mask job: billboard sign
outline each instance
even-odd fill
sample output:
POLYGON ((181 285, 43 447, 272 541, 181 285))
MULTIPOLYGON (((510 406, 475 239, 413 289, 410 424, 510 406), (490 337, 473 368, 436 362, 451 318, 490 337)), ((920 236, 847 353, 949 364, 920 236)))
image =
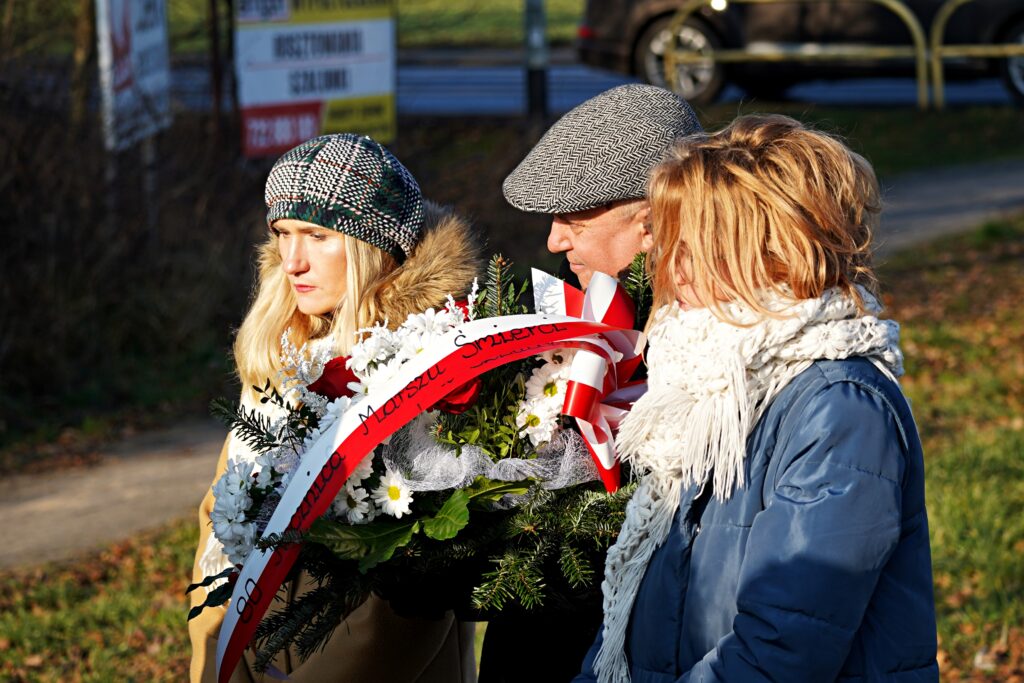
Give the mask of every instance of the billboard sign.
POLYGON ((238 95, 242 113, 243 150, 250 158, 278 154, 309 138, 325 132, 352 132, 370 135, 380 142, 390 142, 395 135, 395 0, 237 0, 235 62, 238 75, 238 95))
POLYGON ((171 125, 169 48, 165 0, 96 0, 100 76, 105 143, 108 150, 121 150, 171 125))

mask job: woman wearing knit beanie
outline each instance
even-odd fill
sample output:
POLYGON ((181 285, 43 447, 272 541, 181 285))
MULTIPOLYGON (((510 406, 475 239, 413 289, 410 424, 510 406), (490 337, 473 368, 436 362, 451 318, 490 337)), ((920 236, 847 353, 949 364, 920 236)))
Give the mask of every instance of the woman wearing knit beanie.
MULTIPOLYGON (((289 151, 276 162, 266 184, 268 238, 259 248, 259 278, 253 302, 238 332, 234 348, 244 407, 269 412, 274 408, 260 402, 250 387, 277 380, 281 368, 281 337, 287 332, 295 347, 331 345, 335 356, 347 354, 358 330, 382 321, 396 327, 412 313, 444 305, 447 295, 461 296, 478 271, 480 257, 466 221, 424 201, 414 177, 384 147, 367 137, 343 134, 317 137, 289 151)), ((386 681, 394 683, 443 683, 475 680, 472 625, 457 622, 449 611, 441 620, 400 618, 385 601, 373 596, 340 624, 323 650, 303 663, 291 652, 282 653, 273 664, 293 681, 386 681)), ((193 648, 191 681, 215 681, 214 654, 224 607, 205 610, 188 624, 193 648)), ((193 573, 196 581, 230 566, 221 545, 211 533, 210 514, 215 500, 210 490, 199 508, 200 536, 193 573)), ((229 434, 218 464, 214 481, 224 472, 227 460, 254 460, 256 455, 239 439, 229 434)), ((239 682, 257 680, 249 659, 243 659, 230 680, 239 682)), ((288 588, 293 594, 306 588, 301 578, 288 588)), ((193 604, 200 604, 206 596, 201 589, 193 592, 193 604)))
POLYGON ((655 243, 651 255, 656 311, 649 326, 649 389, 623 421, 616 441, 624 458, 643 476, 605 566, 603 627, 577 681, 653 682, 856 681, 937 682, 935 621, 921 446, 909 406, 895 379, 903 372, 896 322, 881 319, 870 260, 871 227, 879 210, 878 186, 869 164, 836 140, 785 117, 742 117, 718 133, 685 138, 652 174, 649 185, 655 243))

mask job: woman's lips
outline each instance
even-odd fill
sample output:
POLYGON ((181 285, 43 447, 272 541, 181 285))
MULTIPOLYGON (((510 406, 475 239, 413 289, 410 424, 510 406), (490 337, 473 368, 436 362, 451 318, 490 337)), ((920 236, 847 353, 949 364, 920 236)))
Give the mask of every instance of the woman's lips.
POLYGON ((297 284, 293 286, 298 293, 306 293, 311 291, 315 289, 315 287, 310 285, 305 285, 297 284))

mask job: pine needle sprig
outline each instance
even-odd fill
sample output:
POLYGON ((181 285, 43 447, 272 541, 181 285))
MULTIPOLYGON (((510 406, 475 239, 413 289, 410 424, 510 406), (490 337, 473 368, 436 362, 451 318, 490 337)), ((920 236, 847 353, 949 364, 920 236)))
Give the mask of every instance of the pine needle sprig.
POLYGON ((637 329, 643 329, 649 316, 653 300, 651 277, 646 264, 646 254, 638 253, 634 257, 630 265, 623 285, 634 304, 635 312, 635 325, 637 329))
POLYGON ((572 588, 583 588, 591 585, 594 573, 593 565, 582 551, 570 544, 566 544, 561 547, 559 562, 562 573, 572 588))
POLYGON ((342 599, 335 599, 328 602, 326 608, 316 613, 310 621, 309 627, 302 631, 295 640, 295 647, 301 660, 305 660, 324 649, 336 629, 347 615, 353 611, 358 605, 352 606, 342 599))
POLYGON ((278 611, 264 618, 257 629, 255 636, 257 647, 257 655, 253 666, 258 671, 265 671, 276 655, 292 644, 304 629, 308 628, 317 615, 326 610, 335 597, 333 590, 326 586, 315 588, 289 604, 287 609, 278 611))
POLYGON ((522 302, 522 298, 529 287, 529 281, 523 280, 517 284, 512 271, 513 262, 507 259, 500 254, 494 254, 487 265, 485 284, 477 303, 480 313, 479 317, 494 317, 498 316, 525 313, 528 309, 522 302))
POLYGON ((355 562, 340 562, 328 551, 314 544, 303 545, 299 565, 304 573, 295 572, 292 577, 300 577, 314 587, 289 603, 283 608, 264 617, 255 633, 257 656, 254 666, 261 672, 282 651, 293 646, 302 661, 323 648, 341 622, 369 597, 372 586, 358 573, 355 562))
POLYGON ((237 437, 256 453, 263 453, 281 446, 279 438, 272 430, 271 419, 256 409, 248 409, 225 398, 216 398, 211 401, 210 407, 211 413, 237 435, 237 437))
POLYGON ((538 547, 532 552, 509 551, 496 561, 497 569, 483 574, 484 581, 473 590, 472 599, 474 608, 482 610, 502 609, 507 602, 516 599, 527 609, 532 609, 543 602, 544 579, 539 556, 543 551, 543 547, 538 547))

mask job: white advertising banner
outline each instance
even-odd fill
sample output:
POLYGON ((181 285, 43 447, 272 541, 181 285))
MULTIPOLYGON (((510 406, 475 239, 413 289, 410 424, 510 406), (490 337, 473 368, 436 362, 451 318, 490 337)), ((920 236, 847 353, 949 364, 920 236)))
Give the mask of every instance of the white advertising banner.
POLYGON ((324 132, 351 132, 367 134, 384 143, 394 138, 395 29, 393 0, 270 0, 265 2, 247 1, 238 3, 235 60, 238 76, 238 91, 243 120, 243 147, 247 156, 276 155, 311 137, 324 132))
POLYGON ((165 1, 161 0, 97 0, 97 33, 105 143, 109 150, 122 150, 168 126, 171 120, 169 48, 165 1))

